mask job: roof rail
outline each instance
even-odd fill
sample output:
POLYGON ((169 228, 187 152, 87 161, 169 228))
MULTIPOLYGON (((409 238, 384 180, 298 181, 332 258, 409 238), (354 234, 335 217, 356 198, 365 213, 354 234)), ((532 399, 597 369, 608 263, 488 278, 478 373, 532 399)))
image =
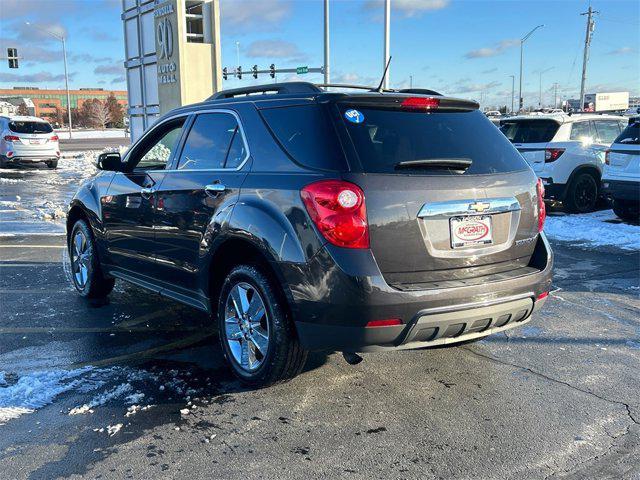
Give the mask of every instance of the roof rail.
POLYGON ((255 94, 305 94, 309 93, 311 94, 323 92, 322 90, 312 83, 306 82, 285 82, 278 83, 252 86, 219 91, 207 99, 210 101, 215 100, 226 99, 255 94))

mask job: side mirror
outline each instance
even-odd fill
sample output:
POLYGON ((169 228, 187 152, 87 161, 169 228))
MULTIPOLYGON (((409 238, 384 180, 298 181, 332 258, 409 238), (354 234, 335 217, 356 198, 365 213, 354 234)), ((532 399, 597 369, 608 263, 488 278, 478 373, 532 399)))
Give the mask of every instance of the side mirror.
POLYGON ((97 168, 101 170, 110 171, 115 171, 117 172, 122 171, 123 166, 122 163, 120 153, 116 152, 110 152, 106 153, 103 153, 98 156, 97 163, 97 168))

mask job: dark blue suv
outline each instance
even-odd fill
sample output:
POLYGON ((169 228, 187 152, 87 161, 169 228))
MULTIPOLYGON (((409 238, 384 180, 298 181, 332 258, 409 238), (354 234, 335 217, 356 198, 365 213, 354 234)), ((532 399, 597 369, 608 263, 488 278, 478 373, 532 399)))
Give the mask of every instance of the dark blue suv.
POLYGON ((309 83, 293 82, 219 92, 206 102, 175 109, 158 120, 124 155, 102 154, 97 161, 102 172, 82 185, 69 206, 68 241, 74 284, 81 296, 107 296, 119 278, 212 314, 226 359, 237 376, 252 385, 265 385, 291 378, 302 370, 308 350, 339 350, 352 356, 356 352, 428 347, 470 341, 526 323, 545 300, 551 281, 552 252, 542 231, 545 215, 542 184, 513 146, 478 109, 476 102, 450 98, 426 90, 327 92, 309 83))

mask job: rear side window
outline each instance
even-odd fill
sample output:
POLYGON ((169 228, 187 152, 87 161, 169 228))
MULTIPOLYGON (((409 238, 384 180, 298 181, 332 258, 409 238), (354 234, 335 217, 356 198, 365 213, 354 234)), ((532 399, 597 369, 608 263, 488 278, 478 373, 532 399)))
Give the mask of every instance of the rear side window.
POLYGON ((293 106, 261 110, 262 115, 277 141, 293 160, 302 165, 317 169, 341 171, 345 169, 344 156, 338 144, 335 132, 324 107, 315 105, 309 105, 293 106))
POLYGON ((15 133, 26 134, 47 134, 52 132, 53 130, 50 124, 45 122, 29 121, 9 121, 9 129, 15 133))
POLYGON ((512 121, 508 120, 501 122, 500 129, 509 140, 514 143, 546 143, 552 140, 559 128, 559 123, 553 120, 541 119, 536 120, 516 120, 512 121))
POLYGON ((230 152, 234 138, 238 136, 242 149, 237 145, 233 152, 233 165, 229 165, 230 169, 238 166, 244 158, 244 147, 236 118, 232 114, 220 113, 212 113, 210 114, 201 114, 197 116, 187 136, 180 158, 178 169, 196 170, 217 169, 225 168, 227 156, 230 152))
POLYGON ((636 122, 627 126, 621 134, 615 139, 613 143, 617 143, 631 145, 640 145, 640 122, 636 122))
POLYGON ((382 109, 344 107, 341 111, 342 117, 358 155, 364 171, 375 173, 393 173, 446 174, 451 172, 445 168, 439 170, 429 169, 399 169, 398 164, 402 162, 433 159, 467 159, 473 162, 464 174, 479 174, 502 173, 526 169, 527 165, 519 153, 488 119, 480 112, 476 110, 469 112, 445 112, 429 113, 382 109))
POLYGON ((579 141, 583 142, 592 140, 592 134, 590 124, 592 123, 588 121, 584 121, 582 122, 575 122, 571 125, 571 129, 570 140, 579 141))
POLYGON ((618 121, 614 120, 595 120, 595 128, 597 132, 596 142, 606 144, 611 144, 620 133, 620 127, 618 121))

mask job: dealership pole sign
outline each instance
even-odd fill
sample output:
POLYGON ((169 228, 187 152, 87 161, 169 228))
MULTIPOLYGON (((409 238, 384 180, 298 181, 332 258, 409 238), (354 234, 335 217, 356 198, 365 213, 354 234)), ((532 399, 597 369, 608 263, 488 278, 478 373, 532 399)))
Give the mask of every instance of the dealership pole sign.
POLYGON ((176 19, 174 3, 166 3, 159 6, 156 2, 156 8, 154 12, 154 16, 156 20, 156 51, 158 63, 158 81, 159 85, 173 83, 177 83, 177 77, 178 65, 173 58, 174 52, 174 23, 176 19))

